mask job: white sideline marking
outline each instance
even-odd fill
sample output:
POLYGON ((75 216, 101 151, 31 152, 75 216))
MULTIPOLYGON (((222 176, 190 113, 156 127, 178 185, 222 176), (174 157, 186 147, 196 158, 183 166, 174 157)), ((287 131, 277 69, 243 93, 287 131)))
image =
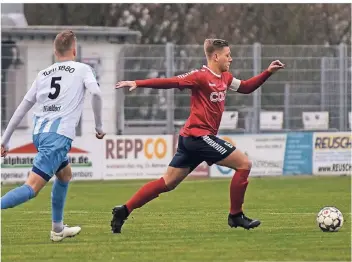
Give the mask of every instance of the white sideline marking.
MULTIPOLYGON (((319 213, 317 212, 259 212, 259 216, 260 214, 271 215, 316 215, 319 213)), ((66 214, 95 214, 93 213, 100 214, 111 214, 111 211, 90 211, 90 212, 83 210, 74 210, 70 211, 63 212, 66 214)), ((14 210, 10 212, 29 214, 51 214, 51 211, 30 211, 26 210, 22 211, 16 210, 17 211, 14 210)), ((344 216, 344 214, 348 215, 351 215, 351 213, 343 213, 344 216)), ((191 212, 187 212, 188 214, 193 212, 191 212)), ((194 212, 198 214, 200 212, 194 212)))

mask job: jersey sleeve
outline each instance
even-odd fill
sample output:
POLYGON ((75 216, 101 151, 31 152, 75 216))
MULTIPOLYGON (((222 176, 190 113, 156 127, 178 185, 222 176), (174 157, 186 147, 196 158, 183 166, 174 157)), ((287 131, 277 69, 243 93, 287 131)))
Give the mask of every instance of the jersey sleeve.
POLYGON ((231 73, 228 73, 227 76, 228 80, 227 78, 228 88, 233 91, 238 91, 239 88, 241 84, 241 80, 238 79, 234 77, 233 76, 231 73))
POLYGON ((183 89, 188 88, 190 89, 198 87, 199 85, 198 70, 195 70, 184 74, 169 78, 156 78, 141 80, 137 80, 135 81, 137 86, 139 87, 143 87, 161 89, 166 89, 177 88, 182 90, 183 89))
POLYGON ((37 79, 35 79, 31 86, 31 88, 29 89, 24 97, 24 99, 25 99, 30 102, 35 103, 36 103, 37 86, 37 79))
POLYGON ((196 71, 191 71, 187 73, 176 76, 177 80, 178 78, 179 89, 181 89, 190 88, 188 89, 196 88, 200 85, 199 80, 198 74, 198 70, 194 70, 196 71))
POLYGON ((97 83, 96 75, 93 69, 93 68, 88 65, 86 65, 84 66, 83 77, 83 81, 85 86, 87 86, 91 83, 97 83))
POLYGON ((89 92, 94 94, 100 92, 99 83, 97 82, 96 75, 94 71, 90 66, 86 65, 84 66, 83 77, 83 81, 84 85, 89 91, 89 92))

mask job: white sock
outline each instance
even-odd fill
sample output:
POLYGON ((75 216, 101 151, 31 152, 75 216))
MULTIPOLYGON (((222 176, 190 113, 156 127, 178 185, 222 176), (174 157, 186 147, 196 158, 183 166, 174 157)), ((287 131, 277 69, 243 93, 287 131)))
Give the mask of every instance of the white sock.
POLYGON ((62 221, 60 222, 52 222, 52 231, 56 232, 54 233, 58 233, 62 232, 64 225, 63 227, 63 223, 62 221))

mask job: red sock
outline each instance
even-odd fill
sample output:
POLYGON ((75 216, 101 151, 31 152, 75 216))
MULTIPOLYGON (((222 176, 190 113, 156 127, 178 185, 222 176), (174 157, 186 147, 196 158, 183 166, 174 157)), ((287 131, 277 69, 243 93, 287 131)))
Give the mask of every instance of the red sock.
POLYGON ((231 181, 230 188, 230 199, 231 205, 230 210, 230 214, 236 214, 242 212, 242 205, 244 201, 244 197, 248 183, 247 177, 248 178, 250 171, 251 170, 237 170, 234 175, 231 181))
POLYGON ((152 181, 148 183, 143 186, 127 201, 126 206, 130 214, 135 208, 139 208, 141 207, 150 201, 159 196, 159 194, 165 192, 169 191, 165 183, 164 178, 160 178, 160 179, 152 181))

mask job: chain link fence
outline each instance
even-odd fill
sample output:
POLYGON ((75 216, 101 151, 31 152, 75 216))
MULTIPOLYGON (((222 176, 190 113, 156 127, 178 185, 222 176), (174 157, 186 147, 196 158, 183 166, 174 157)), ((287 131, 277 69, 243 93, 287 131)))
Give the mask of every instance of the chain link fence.
MULTIPOLYGON (((231 46, 233 60, 231 71, 236 78, 247 79, 261 72, 275 59, 279 59, 286 64, 286 68, 273 76, 259 89, 254 93, 247 95, 231 92, 227 93, 225 111, 238 111, 238 130, 254 133, 261 132, 259 124, 260 113, 264 111, 279 111, 284 113, 284 119, 283 130, 303 130, 302 112, 329 112, 329 130, 350 130, 348 119, 351 108, 351 49, 345 45, 333 46, 287 46, 254 44, 231 46)), ((122 96, 123 103, 115 102, 121 107, 117 122, 123 125, 117 128, 116 133, 132 134, 155 133, 174 133, 188 117, 190 112, 190 90, 165 90, 144 88, 131 92, 124 90, 122 96)), ((122 47, 120 53, 115 58, 120 66, 116 73, 118 80, 132 80, 156 77, 169 77, 187 72, 206 64, 202 45, 174 45, 169 43, 165 45, 126 45, 122 47)), ((6 126, 17 105, 21 100, 26 89, 26 77, 27 65, 26 46, 17 47, 11 43, 2 42, 2 53, 1 118, 2 130, 6 126)))
MULTIPOLYGON (((231 72, 239 79, 247 79, 261 72, 275 59, 279 59, 286 64, 286 68, 273 76, 264 84, 262 88, 249 95, 228 92, 226 102, 226 111, 239 111, 238 128, 247 132, 260 132, 259 123, 259 116, 261 111, 279 111, 284 112, 284 119, 283 130, 299 130, 304 129, 302 117, 302 112, 314 112, 325 111, 329 112, 329 130, 345 130, 349 129, 348 120, 348 114, 351 110, 351 50, 344 45, 334 46, 288 46, 255 44, 249 45, 231 46, 233 60, 231 72)), ((169 44, 164 46, 142 45, 127 46, 123 49, 124 65, 122 77, 131 80, 155 77, 165 77, 181 74, 206 64, 203 47, 199 45, 175 45, 169 44)), ((150 126, 158 124, 167 127, 167 132, 174 132, 174 127, 189 117, 190 105, 190 91, 145 89, 141 89, 134 93, 125 92, 125 121, 126 125, 148 122, 150 126), (170 123, 175 123, 171 127, 170 123)))

